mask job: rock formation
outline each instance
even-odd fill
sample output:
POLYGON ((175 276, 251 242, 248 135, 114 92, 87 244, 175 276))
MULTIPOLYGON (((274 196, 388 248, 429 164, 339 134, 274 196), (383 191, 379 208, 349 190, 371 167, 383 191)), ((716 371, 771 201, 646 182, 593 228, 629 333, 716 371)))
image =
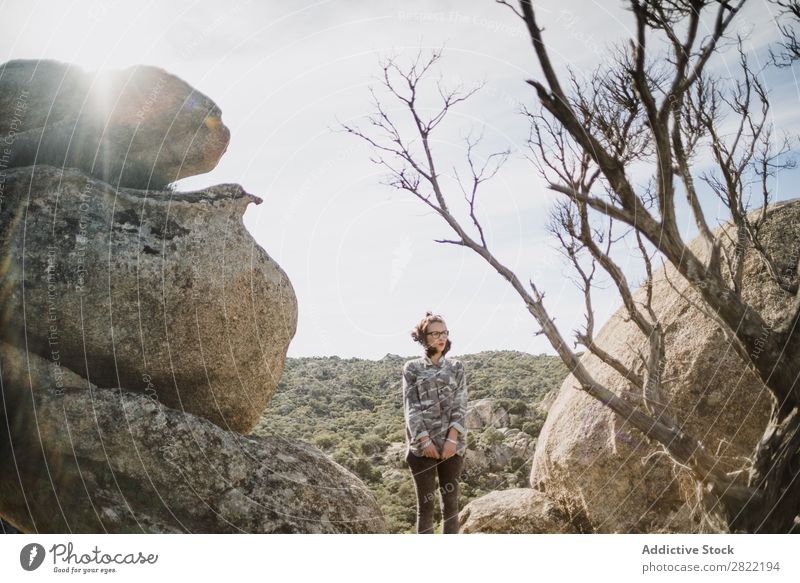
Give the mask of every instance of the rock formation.
POLYGON ((249 437, 223 430, 205 419, 165 407, 149 397, 122 390, 93 388, 70 371, 61 371, 62 387, 55 387, 51 362, 0 342, 0 360, 5 404, 9 407, 9 427, 2 423, 7 417, 0 409, 0 427, 4 439, 0 444, 0 514, 15 527, 25 532, 50 533, 171 533, 350 533, 383 532, 385 528, 377 501, 359 479, 310 445, 277 437, 249 437))
POLYGON ((529 488, 518 488, 506 490, 497 490, 474 500, 464 507, 459 514, 460 534, 484 533, 509 534, 554 534, 578 532, 565 514, 542 493, 529 488))
POLYGON ((470 447, 465 465, 465 475, 476 478, 492 472, 502 472, 507 470, 513 458, 528 459, 533 455, 536 439, 511 425, 520 425, 530 417, 519 414, 511 414, 493 398, 482 398, 469 403, 466 419, 466 427, 474 432, 475 446, 470 447), (492 435, 491 439, 486 438, 487 433, 492 435))
POLYGON ((289 278, 248 233, 241 219, 247 205, 261 200, 232 183, 189 193, 158 189, 169 182, 213 169, 228 144, 228 134, 215 104, 181 80, 157 68, 142 66, 92 77, 75 67, 50 61, 12 61, 0 67, 0 271, 0 507, 0 517, 23 532, 384 532, 385 525, 377 502, 359 479, 312 446, 279 437, 243 436, 257 424, 283 372, 286 351, 297 326, 297 303, 289 278))
POLYGON ((208 418, 224 428, 246 433, 256 425, 282 374, 286 350, 296 328, 297 306, 292 286, 283 270, 257 245, 241 221, 247 204, 262 202, 236 185, 219 185, 198 192, 170 193, 114 188, 77 170, 37 166, 11 169, 6 172, 5 200, 0 216, 4 228, 0 240, 0 253, 10 261, 3 285, 10 317, 9 328, 25 336, 10 342, 24 344, 34 353, 49 355, 97 385, 156 395, 164 405, 208 418))
POLYGON ((498 429, 502 440, 495 443, 487 444, 483 443, 478 447, 468 450, 467 459, 465 466, 465 472, 472 476, 493 472, 499 472, 507 469, 514 457, 524 460, 530 459, 535 450, 536 439, 515 428, 502 427, 498 429))
MULTIPOLYGON (((541 490, 573 519, 583 518, 597 532, 699 532, 705 529, 694 509, 699 505, 695 482, 644 436, 597 401, 577 389, 575 379, 570 375, 564 382, 539 437, 531 473, 531 486, 541 490)), ((763 433, 769 414, 769 395, 761 382, 742 363, 716 323, 693 306, 701 303, 697 294, 670 265, 654 274, 653 307, 666 331, 666 369, 662 374, 666 395, 678 421, 686 423, 686 431, 702 440, 707 450, 717 454, 727 472, 743 469, 763 433)), ((800 200, 772 206, 761 232, 762 241, 780 268, 794 268, 800 231, 800 200)), ((790 300, 769 278, 760 259, 750 250, 745 260, 742 297, 772 324, 789 312, 790 300)), ((636 327, 620 309, 597 335, 597 344, 635 370, 639 362, 631 347, 644 346, 644 340, 636 327)), ((621 377, 588 352, 581 357, 585 368, 600 382, 620 394, 630 391, 621 377)), ((701 240, 695 239, 689 246, 699 257, 708 257, 701 240)), ((638 290, 634 300, 643 301, 644 290, 638 290)), ((737 241, 736 232, 728 232, 731 241, 737 241)))
POLYGON ((470 402, 466 416, 466 425, 467 429, 482 430, 488 427, 508 427, 510 420, 509 413, 503 408, 496 404, 495 399, 489 398, 485 398, 470 402))
POLYGON ((77 167, 110 184, 134 188, 158 190, 168 183, 212 170, 227 148, 231 133, 221 120, 221 111, 214 102, 179 78, 157 67, 138 65, 124 70, 91 74, 69 64, 46 60, 14 60, 0 65, 0 111, 5 112, 0 121, 0 132, 9 151, 6 166, 11 167, 47 164, 57 167, 77 167))

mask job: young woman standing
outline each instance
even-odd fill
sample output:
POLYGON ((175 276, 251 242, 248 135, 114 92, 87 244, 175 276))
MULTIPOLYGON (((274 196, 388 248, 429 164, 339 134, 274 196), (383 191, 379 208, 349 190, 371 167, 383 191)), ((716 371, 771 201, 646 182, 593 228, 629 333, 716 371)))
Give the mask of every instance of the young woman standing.
POLYGON ((458 485, 466 451, 466 435, 465 420, 467 405, 467 390, 463 364, 458 360, 444 357, 451 347, 448 330, 442 317, 429 311, 411 332, 412 339, 420 343, 425 350, 424 356, 405 362, 403 369, 403 388, 405 427, 407 447, 406 458, 414 479, 417 501, 417 533, 433 533, 434 494, 437 476, 443 519, 443 534, 458 533, 458 485))

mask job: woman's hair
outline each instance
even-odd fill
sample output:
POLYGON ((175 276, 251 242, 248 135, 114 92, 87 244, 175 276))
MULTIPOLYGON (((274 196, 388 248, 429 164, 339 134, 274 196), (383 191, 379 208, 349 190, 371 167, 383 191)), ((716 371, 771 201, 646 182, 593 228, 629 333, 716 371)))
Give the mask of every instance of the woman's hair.
MULTIPOLYGON (((427 311, 425 317, 421 319, 411 332, 411 336, 414 341, 420 343, 426 350, 426 355, 429 357, 433 356, 438 351, 434 345, 428 346, 426 343, 426 334, 428 325, 433 322, 438 322, 445 323, 441 315, 435 314, 431 311, 427 311)), ((444 355, 451 349, 451 344, 449 336, 442 351, 442 355, 444 355)))

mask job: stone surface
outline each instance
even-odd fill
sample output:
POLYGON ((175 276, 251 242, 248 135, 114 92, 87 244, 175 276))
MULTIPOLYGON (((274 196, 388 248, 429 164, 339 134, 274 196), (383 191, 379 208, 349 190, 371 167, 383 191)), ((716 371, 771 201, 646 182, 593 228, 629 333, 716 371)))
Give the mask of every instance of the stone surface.
POLYGON ((459 515, 460 533, 464 534, 481 533, 513 534, 551 534, 580 532, 569 521, 568 517, 540 492, 526 487, 506 490, 497 490, 472 501, 461 510, 459 515))
POLYGON ((385 532, 384 520, 375 498, 358 478, 309 444, 277 437, 248 437, 221 429, 207 420, 165 407, 146 396, 115 389, 86 388, 88 382, 65 372, 65 386, 57 389, 52 385, 51 363, 5 344, 0 344, 0 368, 3 372, 3 404, 8 407, 10 427, 5 426, 6 415, 0 410, 0 516, 14 527, 30 533, 366 533, 385 532))
POLYGON ((18 385, 30 388, 36 386, 59 392, 66 387, 91 388, 98 388, 93 384, 62 365, 61 360, 26 353, 24 350, 4 342, 0 341, 0 352, 3 356, 1 372, 4 378, 12 379, 18 385))
POLYGON ((259 247, 243 225, 242 216, 248 204, 261 201, 234 184, 220 185, 196 192, 155 192, 114 188, 78 170, 40 166, 10 169, 5 174, 4 203, 0 209, 0 253, 3 258, 2 294, 6 325, 2 329, 7 341, 62 364, 101 387, 120 387, 154 396, 167 406, 207 418, 226 429, 246 433, 256 425, 282 374, 287 347, 296 330, 297 306, 294 291, 284 271, 259 247))
POLYGON ((86 72, 73 65, 49 60, 14 60, 0 65, 0 133, 10 151, 6 166, 14 167, 42 164, 64 167, 77 167, 111 184, 136 188, 157 190, 178 179, 207 172, 215 167, 228 146, 231 133, 222 121, 220 108, 209 98, 179 78, 158 67, 138 65, 123 70, 94 73, 86 72))
POLYGON ((473 401, 469 403, 466 417, 466 425, 467 429, 481 430, 490 427, 498 428, 510 426, 510 418, 508 412, 502 407, 497 404, 495 399, 489 398, 484 398, 473 401))
MULTIPOLYGON (((693 509, 699 504, 695 482, 645 437, 597 401, 579 390, 571 374, 563 383, 539 437, 531 473, 531 485, 545 492, 566 514, 583 517, 597 532, 699 532, 706 529, 693 509)), ((685 422, 687 431, 700 439, 711 453, 717 453, 726 471, 737 471, 745 466, 765 428, 771 403, 764 385, 742 363, 714 321, 708 318, 673 290, 668 281, 695 303, 700 303, 697 295, 670 265, 654 274, 654 310, 665 326, 667 363, 663 374, 665 394, 679 422, 685 422)), ((773 207, 763 228, 763 242, 781 270, 795 267, 800 236, 800 203, 796 200, 773 207)), ((769 279, 759 258, 749 251, 745 261, 743 296, 772 325, 787 313, 791 299, 769 279)), ((624 320, 620 309, 598 333, 597 343, 628 366, 640 367, 631 347, 646 345, 634 323, 624 320)), ((581 360, 594 378, 621 395, 629 388, 620 376, 588 352, 581 360)), ((708 256, 700 239, 689 244, 698 257, 708 256)), ((737 240, 735 233, 726 227, 732 242, 737 240)), ((635 293, 635 300, 643 300, 643 290, 635 293)))
POLYGON ((489 444, 483 444, 479 447, 468 450, 465 465, 465 470, 471 477, 488 472, 498 472, 507 469, 513 458, 517 457, 523 460, 528 460, 534 455, 536 439, 517 429, 504 427, 498 429, 503 438, 501 442, 489 444))

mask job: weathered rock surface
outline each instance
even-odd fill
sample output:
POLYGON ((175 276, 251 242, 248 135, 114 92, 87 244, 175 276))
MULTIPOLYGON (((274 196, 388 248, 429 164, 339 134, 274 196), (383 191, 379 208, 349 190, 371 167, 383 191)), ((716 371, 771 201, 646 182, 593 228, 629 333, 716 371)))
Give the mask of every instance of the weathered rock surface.
POLYGON ((62 391, 65 387, 86 388, 98 388, 94 384, 83 378, 64 366, 58 359, 43 357, 34 354, 28 355, 24 350, 4 342, 0 341, 0 356, 2 356, 2 378, 14 381, 15 385, 21 385, 25 387, 39 387, 53 391, 62 391))
POLYGON ((3 372, 4 405, 8 408, 10 427, 5 426, 6 414, 0 407, 0 516, 24 532, 51 533, 193 532, 198 533, 344 533, 385 532, 384 521, 375 498, 355 476, 310 445, 277 437, 248 437, 225 431, 205 419, 168 408, 145 396, 116 389, 86 388, 88 382, 65 370, 65 387, 54 389, 50 369, 53 364, 5 344, 0 344, 0 368, 3 372))
POLYGON ((2 291, 7 321, 2 330, 6 340, 62 364, 101 387, 119 387, 153 396, 169 407, 204 417, 224 428, 246 433, 256 425, 282 374, 287 347, 296 330, 297 306, 294 291, 286 274, 256 243, 241 221, 247 204, 262 202, 232 183, 186 193, 142 191, 112 187, 78 170, 38 166, 12 169, 5 172, 4 204, 0 210, 0 254, 4 259, 2 291))
POLYGON ((495 399, 489 398, 483 398, 469 403, 466 415, 466 425, 467 429, 481 430, 490 427, 498 428, 503 427, 508 427, 510 423, 510 417, 508 412, 502 407, 497 404, 495 399))
MULTIPOLYGON (((531 485, 543 491, 571 516, 583 516, 597 532, 699 532, 705 528, 693 512, 698 496, 693 480, 639 432, 579 389, 571 374, 564 382, 539 437, 531 473, 531 485)), ((679 422, 685 422, 686 431, 701 439, 709 452, 718 453, 722 466, 729 472, 743 468, 766 427, 770 404, 765 386, 745 367, 717 325, 672 289, 667 280, 696 304, 701 301, 671 265, 655 273, 653 307, 666 329, 666 367, 662 375, 665 394, 679 422)), ((794 269, 800 237, 800 200, 773 206, 762 230, 762 240, 780 269, 794 269)), ((789 312, 790 298, 769 279, 759 258, 748 251, 744 268, 743 297, 773 325, 789 312)), ((599 345, 635 370, 640 363, 629 347, 645 346, 644 340, 633 322, 624 322, 622 309, 611 318, 596 337, 599 345)), ((622 378, 589 352, 582 357, 583 364, 596 380, 622 395, 628 388, 622 378)), ((694 240, 690 246, 699 257, 708 257, 701 240, 694 240)), ((644 300, 643 289, 634 294, 637 301, 644 300)), ((729 232, 732 241, 737 241, 736 232, 729 232)))
POLYGON ((517 429, 504 427, 498 429, 502 437, 502 441, 490 444, 485 444, 478 448, 468 450, 465 466, 465 471, 472 475, 488 472, 497 472, 507 469, 514 457, 526 460, 533 456, 536 444, 536 439, 517 429))
POLYGON ((157 190, 178 179, 207 172, 214 168, 228 146, 230 132, 221 120, 221 111, 213 101, 179 78, 157 67, 138 65, 119 71, 88 73, 73 65, 49 60, 14 60, 0 65, 0 131, 10 151, 6 166, 13 167, 44 164, 60 167, 77 167, 109 183, 127 187, 157 190))
POLYGON ((514 489, 494 491, 469 503, 459 512, 460 534, 482 533, 515 534, 575 533, 579 531, 569 521, 568 517, 542 493, 529 488, 514 489))

